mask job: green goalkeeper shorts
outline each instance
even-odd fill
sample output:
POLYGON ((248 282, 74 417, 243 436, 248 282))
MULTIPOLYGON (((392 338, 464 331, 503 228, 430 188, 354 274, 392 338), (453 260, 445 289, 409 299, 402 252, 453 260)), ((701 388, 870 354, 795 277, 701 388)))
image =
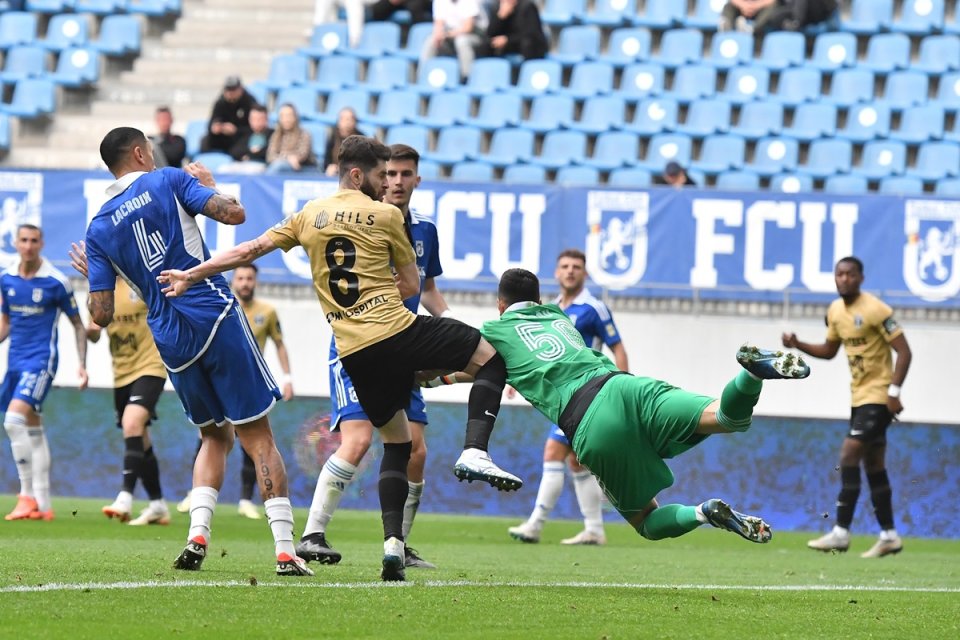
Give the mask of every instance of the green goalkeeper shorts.
POLYGON ((684 452, 707 437, 695 433, 702 413, 715 399, 691 393, 656 379, 624 375, 611 378, 601 389, 590 405, 576 432, 572 446, 578 458, 598 479, 612 505, 627 519, 642 511, 659 492, 673 484, 674 476, 663 460, 684 452))

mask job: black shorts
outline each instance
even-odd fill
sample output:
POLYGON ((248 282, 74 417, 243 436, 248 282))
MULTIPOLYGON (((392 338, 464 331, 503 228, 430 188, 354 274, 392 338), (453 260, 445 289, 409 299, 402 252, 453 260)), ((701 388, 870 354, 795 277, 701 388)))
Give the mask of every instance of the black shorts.
MULTIPOLYGON (((160 377, 146 375, 135 380, 130 384, 114 389, 114 397, 117 427, 122 428, 121 419, 127 405, 132 404, 144 407, 149 413, 151 419, 157 419, 155 408, 165 386, 165 379, 160 377)), ((151 424, 148 419, 147 425, 151 424)))
POLYGON ((886 431, 892 421, 892 415, 885 404, 865 404, 857 407, 853 407, 851 412, 850 427, 847 437, 869 444, 886 444, 886 431))
POLYGON ((374 426, 379 428, 388 422, 396 412, 408 407, 415 372, 425 370, 461 371, 467 366, 481 339, 479 330, 454 319, 418 315, 412 325, 403 331, 342 358, 341 363, 352 381, 359 403, 374 426))

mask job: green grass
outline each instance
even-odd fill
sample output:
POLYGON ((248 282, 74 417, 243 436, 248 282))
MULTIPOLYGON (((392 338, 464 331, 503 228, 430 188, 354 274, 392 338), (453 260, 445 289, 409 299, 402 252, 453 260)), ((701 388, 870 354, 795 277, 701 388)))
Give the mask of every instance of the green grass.
MULTIPOLYGON (((59 497, 55 522, 0 522, 0 637, 35 638, 337 638, 428 639, 575 638, 853 638, 960 637, 960 541, 908 539, 901 555, 876 561, 857 557, 873 540, 856 536, 852 553, 831 555, 811 552, 803 546, 808 535, 778 532, 769 545, 755 545, 708 527, 676 540, 653 543, 641 539, 624 524, 608 524, 608 546, 595 548, 566 548, 557 543, 578 530, 579 522, 549 522, 540 545, 524 545, 510 540, 504 531, 514 520, 421 514, 411 541, 425 557, 441 566, 437 571, 409 570, 407 585, 384 585, 378 581, 382 545, 378 513, 339 511, 329 530, 331 542, 345 557, 339 566, 314 566, 316 578, 279 578, 274 575, 271 537, 266 524, 239 518, 230 504, 222 505, 216 517, 209 557, 199 573, 174 572, 170 565, 184 543, 187 519, 179 515, 170 527, 134 528, 106 520, 98 511, 103 501, 59 497), (43 584, 50 590, 24 590, 43 584)), ((14 504, 9 495, 0 504, 14 504)))

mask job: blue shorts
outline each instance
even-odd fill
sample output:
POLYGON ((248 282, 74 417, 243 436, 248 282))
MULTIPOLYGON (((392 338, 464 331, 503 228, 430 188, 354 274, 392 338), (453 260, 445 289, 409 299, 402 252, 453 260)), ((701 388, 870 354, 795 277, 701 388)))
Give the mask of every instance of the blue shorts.
POLYGON ((21 371, 11 370, 6 373, 0 391, 0 411, 6 411, 10 403, 14 399, 20 400, 30 405, 36 413, 40 413, 42 404, 50 388, 55 372, 43 369, 39 370, 21 371))
MULTIPOLYGON (((349 375, 343 367, 339 360, 335 360, 329 367, 329 371, 331 395, 331 431, 338 431, 342 420, 358 420, 369 421, 368 417, 361 407, 349 375)), ((417 422, 427 425, 427 419, 425 403, 418 387, 411 390, 409 403, 405 411, 408 421, 417 422)))
POLYGON ((251 422, 267 414, 282 395, 260 352, 240 306, 236 304, 222 320, 205 352, 186 368, 178 372, 170 372, 170 379, 180 399, 189 420, 198 427, 228 423, 239 425, 251 422))
POLYGON ((564 446, 571 447, 571 445, 568 439, 560 428, 556 425, 551 425, 550 430, 548 436, 548 440, 553 440, 558 442, 564 445, 564 446))

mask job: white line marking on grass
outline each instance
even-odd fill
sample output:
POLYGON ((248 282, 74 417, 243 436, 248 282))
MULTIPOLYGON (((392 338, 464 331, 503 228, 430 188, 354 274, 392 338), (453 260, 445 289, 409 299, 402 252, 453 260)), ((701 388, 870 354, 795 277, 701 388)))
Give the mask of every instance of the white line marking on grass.
POLYGON ((739 585, 636 583, 566 582, 508 582, 443 581, 391 582, 344 582, 328 583, 296 581, 262 582, 253 585, 248 581, 128 581, 108 583, 52 583, 40 585, 14 585, 0 588, 0 593, 28 593, 62 591, 93 591, 131 589, 150 589, 204 587, 239 587, 349 589, 422 587, 433 588, 471 587, 564 588, 591 589, 597 588, 677 590, 682 591, 705 590, 728 591, 831 592, 851 591, 870 592, 930 593, 960 593, 960 588, 946 587, 903 587, 878 585, 739 585))

